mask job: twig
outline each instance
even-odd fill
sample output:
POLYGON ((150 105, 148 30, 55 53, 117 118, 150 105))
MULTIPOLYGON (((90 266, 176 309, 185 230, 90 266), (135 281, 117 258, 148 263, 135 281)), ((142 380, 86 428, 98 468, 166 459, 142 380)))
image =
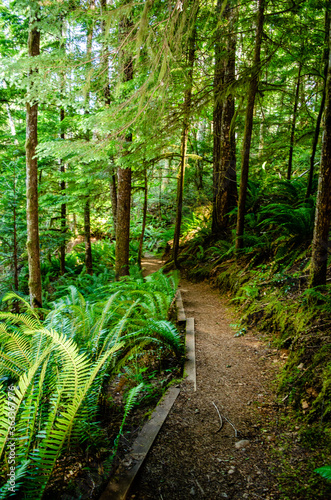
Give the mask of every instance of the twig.
POLYGON ((235 439, 236 437, 237 439, 238 432, 237 430, 231 422, 223 415, 224 419, 231 425, 234 430, 235 439))
POLYGON ((195 479, 195 481, 203 496, 205 495, 205 493, 203 489, 199 483, 197 479, 195 479))
POLYGON ((221 430, 223 426, 223 422, 222 417, 218 409, 218 408, 214 402, 212 402, 212 403, 216 409, 217 412, 220 420, 220 426, 217 431, 214 432, 217 433, 221 430))

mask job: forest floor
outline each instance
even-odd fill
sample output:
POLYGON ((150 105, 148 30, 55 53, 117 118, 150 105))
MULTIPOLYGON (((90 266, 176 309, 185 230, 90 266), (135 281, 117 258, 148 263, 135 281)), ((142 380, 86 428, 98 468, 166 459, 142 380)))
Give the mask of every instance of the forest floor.
MULTIPOLYGON (((284 433, 284 428, 279 427, 277 403, 273 385, 279 366, 284 362, 285 354, 271 348, 265 335, 249 331, 243 336, 235 336, 235 313, 230 303, 206 282, 196 283, 181 279, 180 288, 187 317, 195 317, 197 389, 195 393, 191 382, 183 380, 180 385, 181 391, 148 456, 131 493, 130 500, 186 500, 190 498, 219 499, 261 499, 268 500, 281 498, 276 478, 281 468, 281 443, 278 439, 280 433, 284 433), (220 421, 217 408, 222 416, 223 426, 219 431, 220 421), (236 438, 234 428, 238 431, 236 438)), ((157 259, 149 258, 142 262, 147 274, 159 268, 162 263, 157 259)), ((295 444, 293 454, 299 460, 304 451, 295 444)), ((287 432, 288 438, 296 442, 296 432, 287 432)))

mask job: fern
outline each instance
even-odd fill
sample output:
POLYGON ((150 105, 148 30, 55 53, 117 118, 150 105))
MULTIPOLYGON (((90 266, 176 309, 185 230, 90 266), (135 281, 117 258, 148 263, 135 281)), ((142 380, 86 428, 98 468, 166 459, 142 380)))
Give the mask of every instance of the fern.
MULTIPOLYGON (((14 294, 8 294, 6 299, 21 300, 26 312, 19 314, 0 312, 0 340, 2 347, 0 351, 0 377, 14 382, 16 386, 14 397, 17 444, 17 480, 22 479, 20 494, 28 499, 40 499, 58 458, 66 446, 82 442, 99 432, 95 422, 98 409, 98 401, 105 377, 126 361, 132 354, 153 343, 165 345, 179 356, 183 353, 183 347, 179 334, 173 325, 164 320, 175 292, 176 278, 156 273, 155 277, 145 281, 141 279, 136 282, 130 280, 109 284, 107 288, 111 293, 105 301, 90 301, 76 288, 70 285, 67 295, 56 302, 43 323, 25 300, 14 294)), ((10 430, 8 422, 8 407, 5 389, 0 387, 0 456, 6 461, 6 445, 10 430)), ((129 394, 119 435, 123 432, 124 422, 133 406, 141 387, 137 387, 129 394)))
POLYGON ((115 439, 114 444, 112 459, 115 455, 119 444, 119 440, 123 432, 123 428, 125 424, 126 420, 128 416, 135 404, 137 400, 138 396, 144 385, 143 383, 142 383, 137 386, 131 389, 128 394, 126 400, 124 411, 124 413, 121 424, 118 434, 115 439))
POLYGON ((325 478, 327 481, 331 481, 331 466, 327 465, 322 467, 321 467, 314 470, 314 472, 318 473, 321 477, 325 478))

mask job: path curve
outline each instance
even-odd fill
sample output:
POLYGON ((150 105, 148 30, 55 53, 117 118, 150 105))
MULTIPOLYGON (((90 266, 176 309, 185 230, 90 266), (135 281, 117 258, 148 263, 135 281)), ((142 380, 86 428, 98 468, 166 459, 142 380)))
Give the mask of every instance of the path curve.
MULTIPOLYGON (((272 468, 276 462, 270 459, 269 442, 274 438, 268 434, 267 420, 275 417, 271 415, 274 396, 270 388, 275 372, 271 357, 274 353, 258 335, 249 333, 241 337, 234 337, 235 330, 229 325, 235 321, 225 300, 205 282, 196 284, 182 278, 180 288, 187 317, 195 317, 197 379, 197 392, 193 391, 192 384, 185 380, 180 384, 181 392, 146 460, 130 499, 141 500, 186 500, 191 498, 216 500, 226 498, 236 500, 261 498, 268 500, 280 498, 272 468), (240 443, 244 447, 238 448, 234 445, 243 439, 250 442, 240 443), (217 408, 222 416, 223 425, 219 433, 220 421, 217 408), (239 432, 236 439, 233 427, 239 432)), ((157 264, 150 259, 143 263, 144 267, 156 268, 157 264)))

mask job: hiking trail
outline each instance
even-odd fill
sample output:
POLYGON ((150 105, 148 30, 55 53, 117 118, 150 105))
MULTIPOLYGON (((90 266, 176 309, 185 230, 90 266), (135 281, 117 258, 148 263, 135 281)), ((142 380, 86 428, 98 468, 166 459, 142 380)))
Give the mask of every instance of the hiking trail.
MULTIPOLYGON (((180 385, 180 392, 137 478, 129 498, 137 500, 186 500, 190 498, 224 499, 252 499, 261 498, 268 500, 280 498, 276 480, 273 471, 278 465, 275 457, 271 458, 270 447, 274 438, 276 415, 275 396, 270 385, 275 376, 276 364, 280 362, 276 350, 269 347, 265 338, 257 332, 249 332, 242 336, 235 336, 236 330, 229 324, 235 324, 236 320, 226 300, 206 282, 194 283, 182 278, 179 285, 187 317, 194 317, 195 327, 197 391, 193 391, 193 384, 184 379, 180 385)), ((155 270, 163 263, 157 259, 149 258, 142 261, 146 274, 155 270)))

